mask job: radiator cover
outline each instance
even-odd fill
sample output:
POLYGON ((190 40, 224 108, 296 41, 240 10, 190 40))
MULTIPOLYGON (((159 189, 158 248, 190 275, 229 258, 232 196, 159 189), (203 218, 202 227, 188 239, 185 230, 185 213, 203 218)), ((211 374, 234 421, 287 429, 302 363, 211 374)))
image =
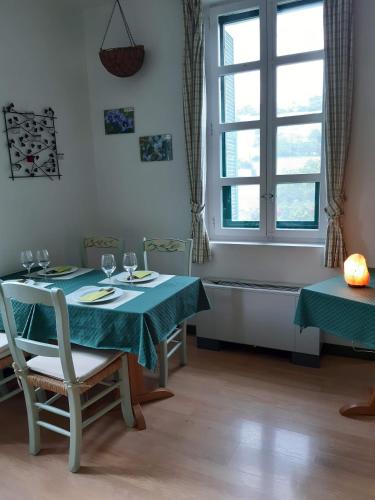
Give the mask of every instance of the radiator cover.
POLYGON ((321 343, 319 330, 314 328, 307 328, 301 333, 299 328, 293 322, 300 289, 300 285, 290 285, 242 281, 214 278, 202 280, 211 304, 211 310, 200 313, 196 318, 197 336, 209 339, 232 342, 249 345, 276 349, 305 354, 319 355, 321 343))

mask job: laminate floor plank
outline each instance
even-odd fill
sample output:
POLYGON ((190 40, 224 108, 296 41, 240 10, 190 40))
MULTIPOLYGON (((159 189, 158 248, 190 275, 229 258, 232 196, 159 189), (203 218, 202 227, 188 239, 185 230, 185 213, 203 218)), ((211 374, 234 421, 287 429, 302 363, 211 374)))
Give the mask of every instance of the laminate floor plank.
MULTIPOLYGON (((36 457, 29 456, 27 449, 27 428, 23 397, 20 395, 0 405, 0 500, 150 500, 365 500, 375 499, 375 418, 348 419, 339 414, 339 407, 350 400, 366 399, 370 388, 375 382, 375 364, 370 361, 324 355, 320 370, 292 365, 287 358, 268 353, 235 349, 216 352, 196 349, 193 338, 189 338, 189 365, 177 369, 178 359, 173 362, 169 381, 175 397, 142 406, 148 427, 142 432, 125 428, 120 410, 116 409, 88 428, 84 433, 81 471, 77 474, 69 473, 67 467, 67 439, 42 429, 42 452, 36 457)), ((61 423, 58 417, 52 417, 55 423, 61 423)))

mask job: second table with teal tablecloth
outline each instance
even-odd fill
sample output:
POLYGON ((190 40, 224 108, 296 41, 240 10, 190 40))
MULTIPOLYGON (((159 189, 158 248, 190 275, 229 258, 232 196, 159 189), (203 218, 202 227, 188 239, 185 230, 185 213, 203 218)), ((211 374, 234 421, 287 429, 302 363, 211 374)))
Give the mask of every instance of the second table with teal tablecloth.
POLYGON ((311 326, 319 328, 328 333, 348 339, 355 343, 371 348, 375 348, 375 272, 371 269, 371 281, 369 287, 359 288, 348 287, 342 275, 304 288, 301 291, 295 317, 295 323, 303 328, 311 326))
MULTIPOLYGON (((155 369, 157 362, 157 344, 166 339, 168 335, 179 323, 201 311, 209 309, 209 303, 200 279, 195 277, 175 276, 169 280, 153 288, 146 288, 139 285, 133 286, 115 284, 126 290, 135 290, 145 292, 115 309, 104 309, 89 305, 68 305, 69 314, 71 341, 82 346, 103 349, 113 349, 131 353, 137 356, 139 364, 150 369, 155 369)), ((18 330, 26 337, 34 340, 47 341, 56 338, 54 314, 51 308, 38 305, 34 308, 16 303, 15 314, 18 330)), ((97 285, 103 278, 103 273, 95 270, 86 274, 67 280, 55 280, 53 287, 61 288, 67 295, 84 286, 97 285)), ((2 325, 0 320, 0 330, 2 325)))

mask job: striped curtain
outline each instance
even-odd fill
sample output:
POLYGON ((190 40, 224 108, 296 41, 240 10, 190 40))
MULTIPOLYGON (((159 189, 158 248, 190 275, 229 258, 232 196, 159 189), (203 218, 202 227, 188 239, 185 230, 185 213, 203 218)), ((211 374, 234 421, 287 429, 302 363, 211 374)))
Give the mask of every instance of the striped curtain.
POLYGON ((185 37, 184 75, 183 102, 185 135, 190 191, 192 222, 193 254, 193 263, 203 263, 209 260, 210 256, 209 241, 204 219, 205 203, 206 162, 205 147, 205 136, 206 132, 205 115, 204 56, 204 43, 203 14, 201 0, 182 0, 184 16, 185 37))
POLYGON ((325 266, 332 268, 341 266, 346 258, 346 251, 341 220, 343 214, 344 192, 344 176, 348 153, 350 136, 352 105, 353 79, 353 58, 352 54, 353 34, 352 0, 324 0, 324 7, 325 59, 325 144, 326 166, 327 200, 326 212, 328 217, 328 223, 325 253, 325 266))

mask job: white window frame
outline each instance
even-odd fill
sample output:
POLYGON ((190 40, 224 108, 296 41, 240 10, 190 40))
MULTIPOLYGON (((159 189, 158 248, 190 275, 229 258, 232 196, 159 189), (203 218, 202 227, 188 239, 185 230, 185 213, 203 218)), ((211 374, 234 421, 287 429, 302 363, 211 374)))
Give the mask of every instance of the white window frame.
POLYGON ((325 192, 325 175, 323 113, 310 114, 276 118, 276 69, 279 65, 324 59, 324 50, 283 56, 276 56, 276 20, 278 0, 241 0, 206 9, 206 65, 207 87, 207 114, 208 118, 207 137, 207 226, 211 240, 224 241, 285 242, 306 244, 311 243, 323 243, 327 224, 324 208, 326 199, 325 192), (276 136, 277 126, 284 125, 305 124, 310 123, 322 123, 321 174, 300 174, 276 176, 276 136), (283 183, 294 182, 320 182, 319 229, 277 229, 275 222, 275 200, 276 180, 283 183), (253 9, 259 10, 260 28, 260 61, 254 62, 220 66, 219 16, 244 12, 253 9), (223 75, 259 69, 261 81, 260 112, 260 120, 256 121, 229 123, 221 123, 220 114, 220 96, 219 77, 223 75), (221 176, 221 133, 246 129, 260 129, 260 177, 240 177, 234 178, 221 176), (232 228, 222 227, 222 186, 260 184, 260 228, 232 228))

